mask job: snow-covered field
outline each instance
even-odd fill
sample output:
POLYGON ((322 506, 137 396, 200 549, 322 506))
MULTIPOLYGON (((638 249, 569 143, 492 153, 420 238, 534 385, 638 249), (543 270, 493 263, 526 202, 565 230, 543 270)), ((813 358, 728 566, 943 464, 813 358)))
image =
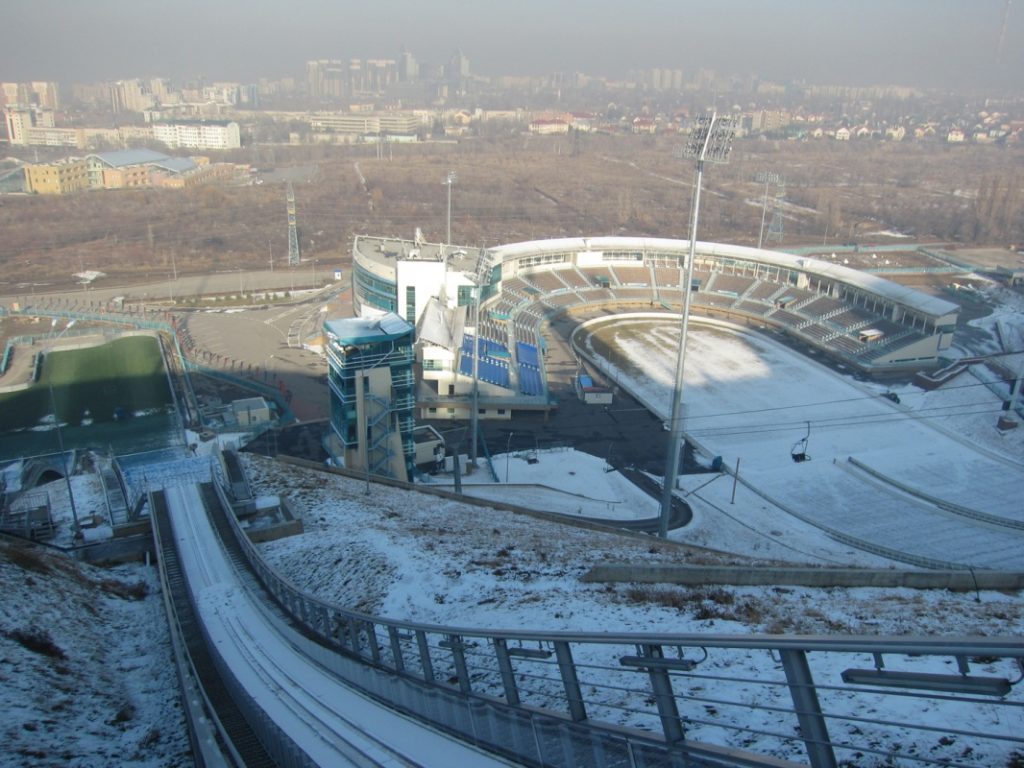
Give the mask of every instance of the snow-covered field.
MULTIPOLYGON (((682 477, 680 483, 692 505, 710 515, 723 510, 752 523, 752 516, 802 520, 877 547, 933 562, 1013 570, 1019 567, 1024 534, 1011 526, 1024 520, 1018 494, 1024 485, 1024 428, 1002 432, 995 428, 1002 401, 968 372, 930 394, 910 385, 896 388, 899 404, 881 396, 890 389, 863 383, 836 374, 767 337, 740 332, 722 323, 701 323, 690 333, 684 386, 685 432, 711 456, 721 456, 730 469, 740 462, 740 480, 759 494, 731 502, 731 478, 723 478, 707 486, 704 476, 682 477), (1012 521, 1006 529, 936 508, 885 482, 878 481, 851 462, 851 458, 914 491, 946 499, 981 513, 1012 521), (813 459, 796 464, 790 454, 797 447, 813 459)), ((633 362, 607 365, 608 374, 663 417, 669 415, 678 335, 676 324, 650 318, 614 319, 601 333, 633 362)), ((674 533, 680 539, 714 545, 711 532, 697 528, 674 533)), ((754 524, 764 532, 776 528, 772 521, 762 518, 754 524)))

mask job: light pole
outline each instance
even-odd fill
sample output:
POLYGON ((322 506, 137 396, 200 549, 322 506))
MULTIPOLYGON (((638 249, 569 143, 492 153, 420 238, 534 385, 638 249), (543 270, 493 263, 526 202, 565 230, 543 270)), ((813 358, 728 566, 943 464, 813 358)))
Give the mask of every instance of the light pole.
POLYGON ((681 324, 671 412, 669 447, 664 481, 658 537, 667 538, 679 460, 680 443, 683 438, 682 421, 682 392, 690 303, 695 257, 698 217, 704 162, 723 163, 727 161, 735 128, 735 119, 728 117, 719 117, 713 113, 699 118, 688 143, 682 152, 682 157, 695 158, 696 163, 695 180, 690 220, 689 251, 683 284, 681 324))
POLYGON ((506 485, 509 481, 509 462, 510 448, 511 440, 514 435, 514 432, 510 432, 507 442, 506 449, 506 475, 505 479, 506 485))
POLYGON ((451 241, 451 214, 452 186, 457 180, 457 173, 449 170, 443 183, 447 186, 447 233, 445 245, 450 247, 451 241))

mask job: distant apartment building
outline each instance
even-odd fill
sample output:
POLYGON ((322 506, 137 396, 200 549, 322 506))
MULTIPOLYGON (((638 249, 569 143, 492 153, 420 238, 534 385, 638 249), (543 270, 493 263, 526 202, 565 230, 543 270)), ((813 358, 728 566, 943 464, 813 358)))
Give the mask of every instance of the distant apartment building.
POLYGON ((152 127, 152 137, 173 149, 179 148, 209 150, 218 150, 235 149, 241 146, 239 124, 233 121, 184 121, 171 123, 155 123, 152 127))
POLYGON ((158 101, 152 90, 152 84, 138 79, 118 81, 110 86, 111 107, 114 113, 119 113, 129 111, 140 112, 155 107, 158 101))
POLYGON ((206 158, 173 157, 147 149, 128 149, 67 158, 51 163, 25 164, 26 192, 50 195, 68 194, 87 190, 144 188, 148 187, 185 188, 233 176, 237 173, 237 166, 226 163, 210 164, 206 158))
POLYGON ((366 113, 362 112, 326 112, 312 115, 308 119, 310 130, 319 133, 337 133, 357 136, 380 135, 414 135, 424 123, 419 116, 411 112, 366 113))
POLYGON ((52 110, 59 108, 58 88, 56 82, 40 81, 18 83, 14 82, 0 82, 0 106, 9 105, 21 105, 32 106, 52 110))

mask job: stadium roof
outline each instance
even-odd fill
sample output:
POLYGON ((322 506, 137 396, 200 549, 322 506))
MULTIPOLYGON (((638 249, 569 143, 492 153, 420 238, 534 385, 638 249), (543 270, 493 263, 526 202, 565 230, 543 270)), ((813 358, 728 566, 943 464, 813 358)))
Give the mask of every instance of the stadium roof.
MULTIPOLYGON (((959 311, 959 306, 943 299, 866 272, 812 258, 775 251, 735 245, 697 241, 696 248, 697 254, 740 259, 800 271, 826 278, 861 289, 909 308, 937 317, 941 317, 959 311)), ((596 237, 592 238, 564 238, 513 243, 490 249, 503 260, 536 254, 563 251, 573 252, 615 250, 661 251, 679 254, 688 252, 690 241, 661 238, 624 237, 596 237)))
POLYGON ((164 161, 173 160, 168 155, 144 148, 137 148, 107 152, 96 153, 91 156, 112 167, 117 168, 146 164, 157 164, 164 161))

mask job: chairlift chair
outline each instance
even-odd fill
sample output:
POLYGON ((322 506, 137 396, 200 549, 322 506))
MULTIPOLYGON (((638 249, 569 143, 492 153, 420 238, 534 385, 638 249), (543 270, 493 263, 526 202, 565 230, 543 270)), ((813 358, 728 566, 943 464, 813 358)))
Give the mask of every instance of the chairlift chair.
POLYGON ((807 427, 807 431, 806 435, 795 443, 791 449, 791 458, 796 463, 801 463, 812 459, 807 453, 807 449, 810 435, 810 421, 806 422, 807 427))

